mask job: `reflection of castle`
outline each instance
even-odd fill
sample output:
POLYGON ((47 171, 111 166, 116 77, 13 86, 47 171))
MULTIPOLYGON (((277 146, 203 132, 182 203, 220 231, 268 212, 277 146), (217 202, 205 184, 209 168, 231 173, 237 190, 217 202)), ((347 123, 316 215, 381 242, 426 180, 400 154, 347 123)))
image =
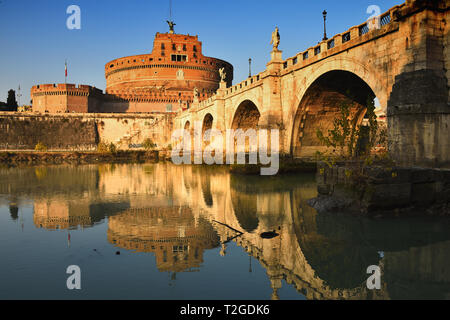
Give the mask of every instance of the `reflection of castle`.
MULTIPOLYGON (((417 297, 447 298, 450 291, 450 273, 446 267, 450 258, 448 224, 437 221, 424 224, 420 220, 406 219, 392 221, 363 219, 329 214, 319 214, 306 204, 306 200, 316 196, 314 177, 290 176, 270 178, 232 176, 220 168, 202 168, 161 163, 153 165, 120 165, 98 168, 94 167, 78 168, 72 176, 49 168, 47 174, 36 173, 36 179, 46 182, 44 186, 36 189, 18 184, 21 179, 0 170, 4 190, 24 190, 35 199, 35 225, 50 229, 92 225, 108 216, 108 241, 119 247, 139 252, 154 252, 160 271, 182 272, 201 267, 205 250, 222 246, 221 254, 226 256, 227 246, 224 242, 233 241, 265 268, 275 299, 284 282, 294 287, 309 299, 359 299, 417 297), (367 266, 379 263, 383 271, 382 291, 369 291, 365 286, 367 266), (262 239, 260 233, 275 230, 281 235, 273 239, 262 239), (46 195, 62 189, 67 193, 59 197, 46 195), (72 181, 76 196, 66 186, 68 176, 72 181)), ((12 216, 17 216, 17 201, 10 203, 12 216)), ((28 170, 13 172, 30 176, 28 170)))
POLYGON ((101 222, 105 217, 113 215, 128 208, 128 204, 124 202, 108 203, 92 203, 92 199, 87 198, 75 199, 64 199, 53 198, 49 199, 38 199, 34 201, 34 214, 33 216, 35 227, 53 230, 64 229, 71 229, 79 227, 90 227, 97 223, 101 222))
POLYGON ((34 213, 33 217, 35 226, 39 228, 52 229, 69 229, 78 226, 86 227, 92 225, 92 220, 89 211, 89 203, 80 203, 80 201, 73 202, 65 201, 58 201, 36 200, 34 203, 34 213))
POLYGON ((203 254, 204 250, 215 248, 219 245, 217 235, 210 223, 201 218, 196 221, 190 208, 184 207, 153 207, 144 209, 130 209, 119 215, 110 218, 108 225, 108 241, 117 246, 129 250, 133 250, 137 252, 153 252, 156 257, 156 263, 159 270, 163 272, 186 272, 200 267, 203 262, 203 254))
POLYGON ((33 105, 33 111, 56 113, 75 112, 79 113, 96 112, 102 113, 123 112, 145 113, 150 112, 173 112, 187 108, 194 99, 194 89, 197 90, 199 100, 204 100, 214 93, 219 87, 219 69, 224 67, 227 74, 227 84, 231 85, 233 78, 233 66, 225 61, 204 56, 202 52, 202 44, 196 36, 168 33, 163 34, 157 33, 154 40, 153 53, 120 58, 107 63, 105 67, 105 75, 107 86, 105 95, 99 89, 84 85, 76 86, 72 84, 44 84, 31 87, 31 94, 33 105))

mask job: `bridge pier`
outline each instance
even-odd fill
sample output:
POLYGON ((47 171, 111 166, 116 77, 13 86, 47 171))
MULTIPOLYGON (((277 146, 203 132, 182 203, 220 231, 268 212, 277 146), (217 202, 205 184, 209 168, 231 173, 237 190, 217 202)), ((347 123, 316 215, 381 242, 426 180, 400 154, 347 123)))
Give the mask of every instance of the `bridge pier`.
POLYGON ((450 167, 450 111, 448 77, 448 68, 450 64, 450 60, 448 48, 449 36, 448 8, 441 7, 442 3, 430 1, 407 1, 409 7, 399 17, 406 16, 411 12, 416 12, 426 5, 432 10, 419 11, 414 17, 405 19, 402 23, 413 26, 414 32, 409 36, 417 43, 408 48, 413 59, 403 67, 402 73, 396 76, 388 104, 388 122, 389 150, 391 155, 399 165, 409 166, 438 167, 450 167))
POLYGON ((406 166, 414 165, 426 167, 450 167, 450 107, 447 101, 447 88, 446 79, 437 75, 432 70, 423 70, 401 75, 397 78, 397 82, 394 86, 388 105, 388 119, 389 147, 391 155, 398 164, 406 166))

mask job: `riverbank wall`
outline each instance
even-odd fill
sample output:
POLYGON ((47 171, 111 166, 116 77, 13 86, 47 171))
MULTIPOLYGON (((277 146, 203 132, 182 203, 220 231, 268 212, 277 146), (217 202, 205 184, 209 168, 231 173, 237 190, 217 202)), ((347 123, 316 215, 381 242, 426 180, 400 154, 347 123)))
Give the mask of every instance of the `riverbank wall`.
POLYGON ((5 151, 34 150, 37 144, 41 143, 50 151, 95 151, 99 143, 113 144, 120 150, 131 150, 142 149, 145 140, 149 139, 157 146, 154 148, 167 148, 170 142, 174 114, 168 113, 134 114, 52 114, 30 113, 0 112, 0 149, 5 151))
POLYGON ((360 176, 361 179, 357 182, 352 174, 354 167, 342 165, 331 167, 321 163, 317 172, 318 198, 310 200, 310 205, 320 211, 348 211, 359 214, 378 215, 398 215, 404 213, 432 215, 450 215, 450 169, 407 168, 400 167, 394 168, 378 167, 374 166, 365 168, 360 176))
POLYGON ((108 152, 81 152, 77 151, 65 152, 0 152, 0 164, 8 166, 37 165, 48 165, 71 164, 89 164, 112 163, 131 163, 154 162, 159 161, 159 155, 158 151, 138 151, 128 150, 126 151, 119 151, 114 153, 108 152))

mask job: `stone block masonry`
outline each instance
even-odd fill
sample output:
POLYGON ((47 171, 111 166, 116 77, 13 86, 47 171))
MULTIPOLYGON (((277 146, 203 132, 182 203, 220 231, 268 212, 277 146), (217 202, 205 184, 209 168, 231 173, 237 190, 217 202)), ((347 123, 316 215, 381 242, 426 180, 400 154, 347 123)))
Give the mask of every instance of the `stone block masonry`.
POLYGON ((50 151, 95 151, 99 142, 103 142, 107 144, 113 143, 120 149, 126 150, 133 149, 139 149, 144 141, 149 138, 160 148, 166 148, 170 142, 173 114, 160 113, 140 115, 124 114, 35 114, 13 113, 1 113, 0 118, 0 150, 34 150, 36 145, 41 141, 50 151))
POLYGON ((385 213, 394 214, 396 209, 414 213, 438 215, 450 215, 449 207, 450 201, 450 170, 442 169, 410 168, 397 168, 369 167, 364 169, 364 175, 367 179, 367 184, 357 185, 349 173, 353 172, 355 168, 351 166, 340 165, 334 169, 320 163, 317 175, 319 198, 311 200, 311 205, 320 211, 348 211, 366 214, 372 214, 385 213))

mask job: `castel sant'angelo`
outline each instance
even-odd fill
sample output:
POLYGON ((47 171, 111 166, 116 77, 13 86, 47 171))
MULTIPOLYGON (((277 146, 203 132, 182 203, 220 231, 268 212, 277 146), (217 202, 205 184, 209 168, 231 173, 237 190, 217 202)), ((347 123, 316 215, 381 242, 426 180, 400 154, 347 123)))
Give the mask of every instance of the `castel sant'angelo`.
POLYGON ((33 86, 31 92, 33 111, 45 113, 140 113, 163 112, 175 112, 189 108, 195 96, 201 101, 208 98, 218 89, 221 79, 219 69, 224 68, 226 85, 231 85, 233 78, 233 66, 227 62, 219 59, 204 56, 202 52, 202 42, 198 41, 198 36, 175 34, 173 22, 169 22, 170 29, 169 33, 156 33, 152 53, 121 58, 108 62, 105 66, 106 92, 88 85, 60 84, 44 84, 33 86))

